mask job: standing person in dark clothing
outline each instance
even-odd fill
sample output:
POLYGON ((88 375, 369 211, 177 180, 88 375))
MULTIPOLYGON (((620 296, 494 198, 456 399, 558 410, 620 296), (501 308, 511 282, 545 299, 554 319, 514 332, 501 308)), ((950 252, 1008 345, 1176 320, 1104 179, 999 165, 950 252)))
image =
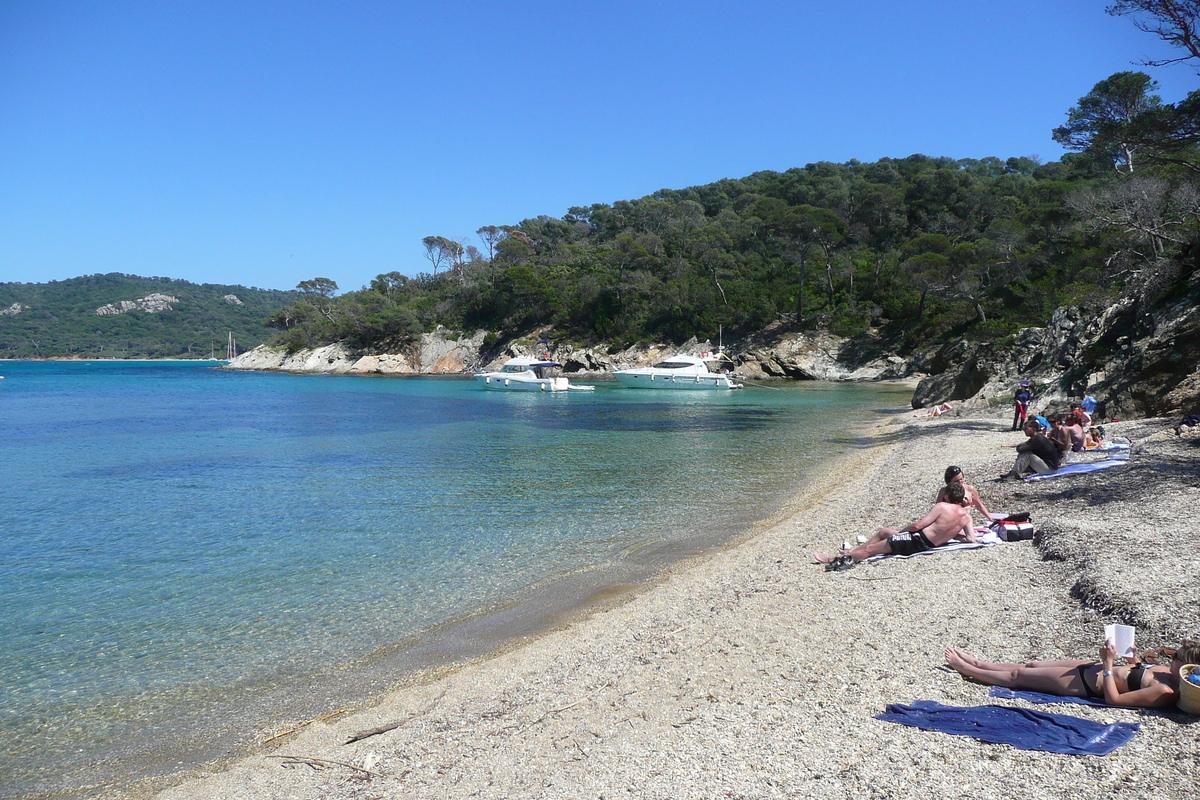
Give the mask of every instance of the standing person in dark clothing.
POLYGON ((1029 386, 1029 381, 1021 381, 1019 386, 1014 395, 1014 417, 1011 430, 1016 431, 1025 424, 1028 414, 1028 408, 1032 395, 1029 386))
POLYGON ((1039 423, 1031 420, 1023 427, 1028 440, 1016 446, 1018 455, 1011 471, 1000 478, 1000 480, 1017 480, 1028 474, 1036 473, 1044 475, 1056 472, 1061 462, 1061 456, 1058 446, 1041 432, 1039 423))

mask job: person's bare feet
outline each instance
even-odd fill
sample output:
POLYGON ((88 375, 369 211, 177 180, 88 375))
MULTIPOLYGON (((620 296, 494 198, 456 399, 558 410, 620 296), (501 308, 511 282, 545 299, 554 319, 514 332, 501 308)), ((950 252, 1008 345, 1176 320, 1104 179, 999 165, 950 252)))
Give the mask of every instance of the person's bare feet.
POLYGON ((991 665, 979 659, 959 648, 947 648, 947 652, 952 651, 965 663, 976 668, 985 668, 991 665))
POLYGON ((833 562, 835 556, 831 556, 815 552, 814 551, 811 555, 817 563, 824 564, 829 564, 833 562))
POLYGON ((949 666, 957 671, 962 672, 962 667, 971 666, 964 656, 967 655, 957 648, 947 647, 944 652, 944 656, 946 661, 949 666))

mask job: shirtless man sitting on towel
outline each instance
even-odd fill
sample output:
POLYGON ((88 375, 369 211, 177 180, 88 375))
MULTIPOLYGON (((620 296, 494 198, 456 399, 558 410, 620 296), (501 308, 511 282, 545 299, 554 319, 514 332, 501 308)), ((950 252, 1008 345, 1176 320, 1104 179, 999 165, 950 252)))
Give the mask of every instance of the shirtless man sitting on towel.
MULTIPOLYGON (((950 483, 945 490, 945 501, 936 503, 928 514, 900 531, 885 527, 865 543, 849 550, 841 550, 838 555, 852 557, 855 562, 880 554, 909 555, 943 545, 952 540, 967 542, 976 542, 971 513, 964 505, 965 490, 962 483, 950 483)), ((813 557, 818 563, 831 564, 836 557, 814 552, 813 557)))

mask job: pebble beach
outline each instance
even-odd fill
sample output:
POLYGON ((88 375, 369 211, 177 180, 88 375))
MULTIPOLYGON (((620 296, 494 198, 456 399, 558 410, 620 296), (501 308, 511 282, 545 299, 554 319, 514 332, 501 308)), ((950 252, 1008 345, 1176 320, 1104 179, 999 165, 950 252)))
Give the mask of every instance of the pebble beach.
POLYGON ((310 720, 281 721, 251 754, 188 776, 169 787, 122 787, 118 796, 156 797, 160 800, 458 798, 778 798, 1013 797, 1079 798, 1173 787, 1193 794, 1200 757, 1200 720, 1172 709, 1149 711, 1058 705, 1036 708, 1103 722, 1140 722, 1134 741, 1101 758, 1022 750, 875 720, 887 704, 931 700, 950 705, 1031 704, 990 698, 987 689, 946 668, 942 653, 950 645, 992 661, 1096 657, 1106 623, 1135 624, 1142 650, 1200 636, 1200 468, 1200 436, 1174 434, 1171 419, 1106 424, 1106 434, 1130 441, 1130 462, 1112 469, 1042 481, 994 482, 1012 463, 1018 434, 1001 417, 920 417, 898 408, 832 460, 824 474, 771 520, 727 547, 676 564, 652 584, 607 594, 547 632, 513 641, 486 657, 406 679, 374 704, 310 720), (885 525, 902 526, 928 512, 948 464, 958 464, 993 512, 1029 511, 1039 532, 1035 540, 907 559, 887 559, 829 573, 809 557, 885 525))

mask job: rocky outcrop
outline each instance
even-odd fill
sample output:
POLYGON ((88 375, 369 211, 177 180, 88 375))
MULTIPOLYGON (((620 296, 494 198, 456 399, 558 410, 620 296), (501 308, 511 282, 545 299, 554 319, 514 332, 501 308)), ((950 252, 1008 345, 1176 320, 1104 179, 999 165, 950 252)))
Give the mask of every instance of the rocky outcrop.
POLYGON ((149 313, 159 313, 173 310, 173 305, 180 302, 177 298, 158 293, 152 293, 135 301, 124 300, 114 304, 107 304, 94 310, 97 316, 117 315, 136 310, 140 310, 149 313))
MULTIPOLYGON (((536 333, 513 340, 499 349, 485 349, 486 331, 468 335, 441 329, 425 335, 408 353, 355 355, 339 344, 292 353, 263 346, 235 358, 226 368, 236 369, 344 374, 454 374, 498 369, 507 359, 519 356, 542 356, 563 364, 563 372, 572 375, 603 375, 616 370, 650 365, 679 353, 716 354, 719 348, 710 341, 691 340, 681 345, 643 344, 614 352, 605 347, 586 348, 567 343, 548 343, 536 333)), ((772 329, 727 351, 728 367, 751 379, 789 378, 841 381, 862 381, 902 377, 908 373, 908 361, 880 350, 878 343, 848 340, 828 333, 790 332, 772 329)))
POLYGON ((240 306, 244 305, 243 301, 240 300, 236 295, 232 294, 224 295, 222 299, 228 304, 240 306))
POLYGON ((915 409, 961 399, 965 408, 987 408, 1009 403, 1019 380, 1029 380, 1034 388, 1034 413, 1061 408, 1071 400, 1090 395, 1098 399, 1100 418, 1144 417, 1195 411, 1200 405, 1200 308, 1192 297, 1146 315, 1131 299, 1122 299, 1108 305, 1091 303, 1057 309, 1045 327, 1023 329, 1005 346, 969 344, 963 340, 949 343, 915 367, 933 375, 919 383, 912 402, 915 409))
POLYGON ((355 355, 340 344, 289 353, 282 349, 261 346, 238 356, 227 365, 227 369, 336 374, 453 374, 471 371, 477 366, 485 332, 480 330, 469 336, 453 333, 441 328, 434 332, 426 334, 405 353, 355 355))
POLYGON ((0 310, 0 315, 7 316, 15 316, 28 308, 17 302, 4 309, 0 310))
POLYGON ((739 352, 734 358, 739 371, 751 379, 772 378, 841 381, 863 381, 905 377, 909 371, 909 362, 893 353, 886 352, 875 337, 851 340, 823 331, 803 332, 783 331, 780 326, 773 326, 743 342, 739 352))

